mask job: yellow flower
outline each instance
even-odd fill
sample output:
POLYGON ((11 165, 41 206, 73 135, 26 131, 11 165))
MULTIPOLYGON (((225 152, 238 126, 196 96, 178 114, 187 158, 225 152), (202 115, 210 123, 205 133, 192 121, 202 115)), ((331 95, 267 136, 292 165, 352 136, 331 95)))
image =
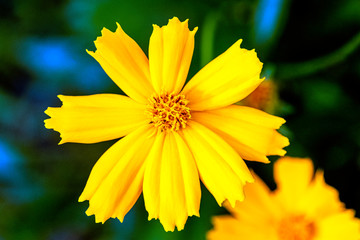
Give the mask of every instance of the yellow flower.
POLYGON ((259 109, 269 113, 273 113, 278 102, 277 86, 274 81, 270 80, 266 79, 268 80, 263 81, 255 90, 240 102, 239 104, 259 109))
POLYGON ((284 157, 275 162, 274 169, 274 176, 277 186, 276 191, 271 191, 260 178, 254 175, 255 183, 246 185, 245 190, 246 200, 241 203, 237 203, 235 208, 230 207, 229 204, 224 204, 233 216, 219 216, 213 218, 214 229, 206 235, 209 240, 223 239, 270 240, 337 240, 341 239, 352 240, 360 240, 360 219, 354 218, 355 212, 346 208, 339 199, 337 190, 325 183, 323 173, 321 170, 316 171, 315 176, 312 161, 307 159, 284 157))
POLYGON ((45 112, 52 118, 45 120, 45 127, 60 132, 61 142, 93 143, 124 137, 103 154, 94 167, 79 201, 89 200, 88 215, 95 214, 96 222, 103 222, 110 218, 117 218, 122 222, 125 215, 132 207, 142 192, 149 219, 159 219, 166 231, 182 230, 189 215, 199 216, 200 192, 200 179, 209 190, 220 205, 227 199, 231 204, 244 198, 242 189, 246 182, 252 182, 253 178, 242 158, 262 162, 268 162, 267 155, 285 155, 283 148, 288 145, 288 139, 276 131, 285 121, 281 118, 247 107, 231 105, 245 97, 261 83, 259 76, 262 66, 254 50, 250 51, 240 48, 240 40, 198 72, 184 88, 194 48, 194 36, 197 29, 189 31, 187 21, 181 22, 175 16, 167 25, 161 28, 154 24, 149 45, 149 60, 138 45, 123 31, 119 25, 115 33, 104 28, 100 37, 95 42, 96 52, 87 52, 96 59, 108 75, 127 95, 101 94, 86 96, 58 96, 63 104, 61 108, 48 108, 45 112))

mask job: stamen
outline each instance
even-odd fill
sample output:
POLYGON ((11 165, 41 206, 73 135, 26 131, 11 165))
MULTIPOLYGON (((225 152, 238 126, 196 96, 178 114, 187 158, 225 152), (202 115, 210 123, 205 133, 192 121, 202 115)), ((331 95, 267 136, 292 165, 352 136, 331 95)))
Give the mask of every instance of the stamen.
POLYGON ((188 101, 183 94, 171 94, 165 93, 158 95, 154 96, 149 99, 149 103, 147 111, 150 117, 150 123, 157 127, 162 131, 177 131, 181 128, 185 128, 187 120, 191 119, 190 109, 191 108, 187 107, 188 101))

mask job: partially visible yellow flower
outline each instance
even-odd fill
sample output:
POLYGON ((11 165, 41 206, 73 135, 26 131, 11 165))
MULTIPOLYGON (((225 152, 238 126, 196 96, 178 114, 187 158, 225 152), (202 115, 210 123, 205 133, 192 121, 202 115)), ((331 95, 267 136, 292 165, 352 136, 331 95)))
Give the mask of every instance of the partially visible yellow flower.
POLYGON ((231 212, 232 216, 218 216, 213 218, 214 229, 207 233, 207 239, 212 240, 234 239, 259 240, 338 240, 342 239, 347 240, 360 240, 360 220, 354 217, 355 213, 354 210, 346 209, 343 203, 339 199, 337 190, 325 183, 322 170, 317 170, 314 176, 313 164, 311 160, 298 158, 284 157, 275 162, 274 169, 274 176, 277 186, 276 191, 271 191, 260 178, 255 175, 255 183, 246 185, 245 189, 246 201, 237 204, 235 208, 225 204, 226 208, 231 212))
POLYGON ((184 88, 194 48, 194 36, 197 29, 189 31, 187 21, 181 22, 174 17, 167 25, 161 28, 155 25, 150 39, 148 59, 139 46, 123 31, 119 24, 115 33, 104 28, 101 35, 95 42, 96 52, 87 52, 96 59, 109 76, 128 96, 112 94, 100 94, 88 96, 58 96, 63 103, 61 108, 47 108, 46 113, 52 118, 45 120, 45 127, 60 132, 61 142, 93 143, 120 138, 98 161, 94 167, 79 201, 89 200, 88 216, 95 214, 95 222, 103 222, 110 218, 117 218, 121 221, 134 204, 142 192, 149 219, 159 219, 166 231, 182 230, 189 215, 199 216, 199 208, 201 195, 199 178, 205 184, 220 206, 226 199, 234 206, 236 201, 242 201, 244 197, 242 188, 248 182, 252 182, 253 178, 243 159, 268 163, 267 155, 285 155, 283 148, 289 144, 288 139, 275 131, 286 121, 253 108, 231 105, 245 97, 261 83, 260 74, 262 66, 254 50, 250 51, 240 48, 240 40, 198 72, 184 88))
POLYGON ((243 105, 259 109, 269 113, 273 113, 278 102, 277 86, 275 82, 273 80, 267 79, 261 83, 255 90, 240 102, 241 105, 243 105))

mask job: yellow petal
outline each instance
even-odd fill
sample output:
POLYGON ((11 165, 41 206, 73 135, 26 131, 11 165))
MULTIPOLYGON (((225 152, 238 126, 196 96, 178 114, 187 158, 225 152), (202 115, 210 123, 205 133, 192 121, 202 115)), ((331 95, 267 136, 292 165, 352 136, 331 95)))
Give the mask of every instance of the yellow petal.
POLYGON ((315 175, 314 179, 309 185, 305 192, 298 198, 296 203, 293 203, 293 207, 296 211, 301 212, 306 212, 307 216, 314 218, 322 218, 332 214, 337 213, 344 210, 345 208, 344 204, 340 201, 338 192, 336 189, 325 183, 323 171, 318 170, 315 175))
POLYGON ((354 217, 355 214, 353 210, 346 210, 346 211, 335 214, 328 217, 317 223, 318 232, 317 233, 316 239, 323 240, 321 239, 332 240, 344 239, 349 240, 360 240, 360 220, 354 217))
POLYGON ((272 224, 267 223, 266 225, 258 224, 249 224, 248 222, 237 219, 230 216, 216 216, 218 217, 213 217, 212 221, 215 228, 207 233, 207 240, 243 240, 241 239, 248 240, 279 240, 276 234, 276 232, 272 224))
POLYGON ((226 201, 224 205, 227 209, 236 218, 240 220, 245 224, 252 224, 256 225, 261 224, 268 224, 272 222, 281 216, 281 205, 273 198, 270 190, 267 186, 256 174, 252 172, 254 179, 254 183, 246 184, 244 188, 245 198, 244 202, 237 202, 235 208, 232 208, 226 201))
POLYGON ((179 135, 175 132, 164 133, 158 132, 153 149, 147 159, 144 181, 144 194, 145 206, 149 214, 149 220, 153 218, 158 218, 166 231, 173 231, 176 225, 178 230, 182 230, 188 217, 194 215, 199 216, 199 208, 201 195, 199 178, 195 162, 190 151, 179 135))
POLYGON ((95 214, 96 222, 105 222, 109 217, 117 218, 121 221, 135 203, 142 191, 143 176, 145 167, 144 161, 153 143, 154 138, 150 137, 154 134, 154 128, 147 126, 139 129, 131 133, 114 144, 110 149, 105 152, 92 169, 91 173, 84 190, 79 199, 79 201, 89 200, 89 207, 86 213, 88 216, 95 214))
POLYGON ((212 218, 212 222, 215 228, 211 230, 207 233, 206 238, 208 240, 238 240, 239 236, 243 237, 241 229, 239 228, 240 222, 236 219, 230 216, 218 216, 212 218))
POLYGON ((253 179, 246 165, 239 155, 224 140, 204 126, 194 121, 189 121, 187 127, 181 131, 183 136, 194 156, 200 176, 204 184, 209 190, 215 198, 220 206, 226 199, 230 202, 231 206, 235 206, 235 201, 240 201, 244 200, 243 187, 247 181, 252 183, 253 179))
POLYGON ((243 158, 247 160, 258 161, 268 163, 267 155, 283 155, 287 152, 282 149, 290 143, 287 138, 279 134, 275 129, 279 128, 285 121, 284 119, 266 113, 256 109, 243 106, 232 105, 230 106, 218 109, 199 112, 192 112, 192 119, 204 125, 216 133, 229 143, 239 154, 243 158))
POLYGON ((225 52, 209 63, 193 77, 185 87, 182 93, 186 95, 187 99, 190 101, 189 106, 192 110, 206 110, 224 107, 239 101, 251 93, 264 80, 259 78, 262 67, 262 64, 259 60, 254 50, 248 50, 240 48, 241 39, 239 40, 225 52))
POLYGON ((181 22, 175 17, 169 21, 168 25, 161 27, 153 24, 153 31, 149 45, 149 59, 151 80, 157 93, 167 92, 170 93, 179 93, 185 82, 187 76, 193 53, 194 45, 194 36, 197 30, 197 27, 192 31, 189 30, 188 25, 188 20, 181 22))
POLYGON ((286 152, 283 148, 289 145, 289 141, 288 138, 280 134, 279 132, 275 131, 273 132, 273 136, 268 148, 267 155, 274 155, 283 156, 287 153, 286 152))
POLYGON ((97 49, 95 52, 87 51, 87 52, 96 59, 108 75, 126 94, 138 102, 147 103, 147 100, 153 92, 150 80, 149 65, 148 59, 136 42, 127 35, 122 29, 118 23, 116 32, 112 32, 105 28, 103 28, 101 37, 98 37, 94 43, 97 49))
POLYGON ((313 177, 314 173, 313 164, 311 159, 301 158, 283 157, 276 161, 274 165, 274 178, 277 185, 276 193, 280 200, 282 200, 285 208, 294 209, 294 204, 298 202, 298 199, 302 197, 309 185, 313 177))
POLYGON ((98 94, 86 96, 66 96, 58 95, 63 104, 61 108, 56 108, 50 107, 44 112, 52 118, 45 120, 45 127, 59 132, 62 139, 60 143, 70 142, 87 143, 94 143, 119 138, 127 134, 141 126, 149 122, 145 114, 146 105, 140 104, 128 97, 114 94, 98 94))

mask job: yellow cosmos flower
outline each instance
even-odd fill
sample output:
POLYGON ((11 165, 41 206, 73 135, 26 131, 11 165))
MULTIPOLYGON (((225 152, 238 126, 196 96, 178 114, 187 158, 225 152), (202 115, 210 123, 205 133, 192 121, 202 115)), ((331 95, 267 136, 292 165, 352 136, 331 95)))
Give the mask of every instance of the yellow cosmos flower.
POLYGON ((312 161, 308 159, 285 157, 276 162, 274 166, 274 177, 277 184, 277 189, 272 192, 259 177, 255 176, 255 183, 246 185, 245 190, 246 200, 241 203, 237 203, 235 208, 230 207, 229 204, 225 204, 226 208, 232 213, 232 216, 219 216, 213 218, 214 229, 208 232, 207 239, 212 240, 222 239, 271 240, 337 240, 341 239, 352 240, 360 240, 360 220, 354 217, 355 212, 345 208, 344 204, 340 202, 337 190, 325 183, 323 173, 320 169, 314 174, 312 161))
POLYGON ((268 80, 263 81, 252 93, 242 100, 239 104, 243 104, 243 105, 259 109, 269 113, 273 113, 278 102, 277 86, 274 81, 270 80, 266 79, 268 80))
POLYGON ((159 219, 166 231, 182 230, 189 215, 199 216, 200 192, 200 178, 220 205, 227 199, 232 205, 244 198, 242 189, 246 182, 252 182, 253 178, 243 159, 268 163, 267 155, 285 155, 283 148, 288 145, 288 139, 276 131, 285 121, 281 118, 273 116, 253 108, 231 105, 245 97, 261 83, 259 76, 262 66, 254 50, 250 51, 240 48, 240 40, 198 72, 184 88, 194 48, 194 36, 197 29, 189 31, 187 21, 181 22, 174 16, 164 28, 154 25, 149 45, 149 60, 140 48, 119 26, 114 33, 104 28, 101 35, 95 42, 96 52, 87 52, 96 59, 108 75, 127 95, 101 94, 86 96, 58 96, 63 104, 61 108, 47 108, 46 113, 52 118, 45 120, 45 127, 60 132, 61 142, 93 143, 113 139, 122 138, 103 154, 94 167, 79 201, 89 200, 88 215, 95 214, 96 222, 103 222, 110 218, 117 218, 122 222, 125 215, 132 207, 142 192, 149 219, 159 219))

